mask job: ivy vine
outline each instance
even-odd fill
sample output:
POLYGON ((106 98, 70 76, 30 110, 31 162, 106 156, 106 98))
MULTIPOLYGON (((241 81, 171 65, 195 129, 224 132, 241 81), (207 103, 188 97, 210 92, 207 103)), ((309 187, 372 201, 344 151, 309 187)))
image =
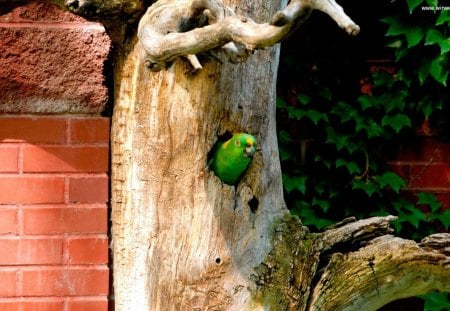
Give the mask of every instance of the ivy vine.
MULTIPOLYGON (((309 55, 296 64, 293 55, 285 54, 282 59, 294 72, 298 85, 279 85, 279 96, 277 100, 278 136, 286 202, 292 213, 298 215, 304 224, 316 231, 349 216, 365 217, 392 214, 399 216, 394 225, 398 235, 417 240, 436 231, 448 231, 450 224, 450 210, 443 211, 441 202, 432 193, 407 191, 406 181, 390 167, 388 161, 395 156, 391 153, 397 146, 416 140, 418 128, 428 135, 432 133, 444 141, 448 141, 450 126, 450 94, 448 86, 450 63, 450 10, 439 10, 438 0, 401 0, 378 21, 376 27, 384 28, 384 36, 378 40, 390 48, 391 60, 368 65, 363 57, 357 58, 350 53, 333 59, 322 57, 319 51, 324 46, 302 46, 311 50, 309 55)), ((448 305, 447 297, 433 294, 425 296, 425 310, 440 310, 441 306, 448 305)), ((328 44, 333 43, 339 45, 338 41, 328 40, 328 44)), ((328 47, 332 52, 338 47, 328 47)))

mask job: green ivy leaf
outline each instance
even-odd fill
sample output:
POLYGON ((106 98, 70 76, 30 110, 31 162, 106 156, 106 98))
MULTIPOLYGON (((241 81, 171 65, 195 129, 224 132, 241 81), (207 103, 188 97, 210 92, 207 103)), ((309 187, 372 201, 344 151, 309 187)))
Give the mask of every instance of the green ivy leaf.
POLYGON ((279 147, 279 151, 280 161, 282 162, 287 161, 293 158, 292 153, 288 150, 283 149, 285 148, 279 147))
POLYGON ((311 109, 306 111, 306 117, 307 117, 316 125, 321 120, 328 122, 328 118, 327 114, 320 112, 314 109, 311 109))
POLYGON ((437 220, 438 221, 442 223, 447 230, 450 225, 450 210, 446 210, 442 212, 440 212, 432 213, 428 215, 428 220, 431 221, 437 220))
POLYGON ((312 205, 314 206, 318 206, 320 207, 322 211, 326 213, 330 207, 330 202, 327 200, 317 199, 319 198, 314 197, 312 201, 312 205))
POLYGON ((361 171, 359 167, 356 162, 351 161, 347 161, 344 159, 337 159, 335 164, 336 166, 336 168, 345 167, 349 173, 349 174, 353 175, 355 174, 359 174, 361 171))
POLYGON ((422 0, 407 0, 408 8, 409 8, 409 12, 412 13, 415 8, 424 1, 422 0))
POLYGON ((384 71, 379 71, 381 72, 377 72, 372 75, 374 86, 377 87, 382 86, 390 88, 393 85, 394 81, 393 75, 389 73, 384 71))
POLYGON ((423 58, 421 63, 419 67, 417 72, 420 83, 423 84, 425 81, 428 75, 429 75, 432 59, 428 57, 424 57, 426 58, 423 58))
POLYGON ((403 111, 405 107, 406 103, 405 99, 408 95, 406 90, 403 90, 398 92, 398 94, 389 94, 385 100, 384 100, 386 112, 389 113, 393 111, 394 110, 398 110, 403 111))
POLYGON ((448 298, 448 293, 432 292, 425 295, 420 296, 425 302, 423 311, 433 311, 450 310, 450 301, 448 298))
POLYGON ((327 159, 325 159, 320 155, 316 155, 314 158, 314 160, 315 162, 320 164, 324 166, 328 169, 332 168, 333 162, 327 159))
POLYGON ((411 119, 406 115, 404 114, 397 114, 393 115, 388 115, 384 117, 383 117, 381 122, 382 126, 389 126, 395 130, 398 134, 403 128, 407 127, 411 127, 412 125, 411 119))
POLYGON ((445 210, 445 211, 439 214, 437 218, 445 227, 447 230, 450 226, 450 210, 445 210))
POLYGON ((420 209, 416 208, 416 206, 410 202, 405 200, 397 200, 393 205, 396 210, 398 214, 399 219, 397 220, 400 222, 406 222, 418 229, 419 227, 420 222, 425 222, 426 220, 426 215, 420 209))
POLYGON ((344 123, 351 120, 359 118, 360 116, 357 110, 352 106, 344 102, 340 101, 340 102, 336 103, 330 112, 340 117, 341 119, 341 123, 344 123))
POLYGON ((312 100, 311 96, 301 93, 297 96, 297 98, 298 102, 302 104, 302 105, 306 105, 312 102, 312 100))
POLYGON ((410 28, 410 25, 408 25, 402 21, 399 17, 391 16, 383 19, 381 19, 381 21, 389 25, 387 32, 384 34, 387 36, 394 36, 407 34, 410 28))
POLYGON ((418 199, 417 204, 420 204, 429 206, 432 212, 435 212, 440 209, 440 208, 442 204, 441 202, 437 200, 436 196, 433 194, 431 193, 421 192, 417 194, 418 199))
POLYGON ((352 183, 352 189, 356 190, 358 189, 364 191, 370 198, 376 191, 377 193, 378 188, 375 184, 369 181, 366 182, 361 180, 356 180, 355 178, 352 183))
POLYGON ((309 178, 306 176, 290 176, 286 174, 283 174, 282 178, 284 187, 287 193, 289 193, 297 189, 300 193, 305 194, 306 190, 306 182, 309 178))
POLYGON ((442 55, 436 58, 431 62, 430 71, 431 76, 438 82, 445 86, 446 86, 446 82, 449 74, 448 70, 444 69, 444 68, 441 63, 444 58, 444 55, 442 55))
POLYGON ((425 33, 423 29, 419 27, 412 27, 405 35, 407 40, 408 46, 408 48, 414 47, 414 46, 418 45, 423 38, 425 33))
POLYGON ((381 189, 382 188, 388 187, 390 188, 397 193, 399 193, 400 189, 406 187, 406 184, 404 180, 398 175, 392 172, 387 172, 378 177, 377 175, 376 179, 381 189))
POLYGON ((409 223, 417 229, 419 228, 420 222, 422 222, 426 221, 426 217, 425 216, 420 210, 417 209, 412 212, 413 213, 409 213, 399 212, 398 214, 399 220, 403 222, 407 222, 409 223))
POLYGON ((369 119, 365 119, 367 120, 362 120, 358 122, 355 128, 357 132, 365 131, 367 135, 367 138, 371 139, 374 138, 382 136, 385 133, 382 127, 373 120, 369 119))
POLYGON ((437 7, 438 5, 438 0, 426 0, 427 4, 432 7, 437 7))
POLYGON ((442 10, 436 22, 437 27, 438 26, 441 25, 445 23, 449 23, 450 25, 450 10, 442 10))
POLYGON ((444 39, 444 37, 440 31, 432 28, 433 29, 428 30, 425 40, 424 44, 426 45, 430 45, 438 43, 444 39))
POLYGON ((358 102, 359 102, 363 110, 365 110, 374 106, 373 103, 375 99, 371 96, 363 95, 358 98, 358 102))
POLYGON ((302 201, 295 202, 295 207, 291 211, 291 213, 298 216, 302 221, 302 223, 308 226, 312 225, 316 226, 319 230, 327 226, 331 225, 334 221, 318 216, 317 214, 308 202, 302 201))
POLYGON ((397 62, 404 58, 410 53, 410 49, 408 48, 400 48, 395 50, 395 54, 396 60, 397 62))
POLYGON ((285 109, 287 106, 286 101, 281 98, 282 97, 277 97, 276 100, 276 107, 281 109, 285 109))
POLYGON ((291 144, 292 142, 292 138, 290 134, 286 131, 284 130, 280 130, 278 134, 278 139, 280 143, 287 144, 291 144))
POLYGON ((446 38, 448 39, 442 40, 439 44, 439 45, 441 49, 441 54, 444 54, 450 51, 450 38, 446 38))

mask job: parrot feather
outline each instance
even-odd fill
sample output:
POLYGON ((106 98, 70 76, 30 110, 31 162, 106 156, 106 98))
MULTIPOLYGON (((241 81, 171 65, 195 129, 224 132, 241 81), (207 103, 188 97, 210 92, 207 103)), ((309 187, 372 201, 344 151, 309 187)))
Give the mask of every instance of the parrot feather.
POLYGON ((242 133, 238 133, 233 135, 230 139, 224 142, 218 142, 215 147, 212 158, 209 164, 210 167, 221 180, 227 184, 232 185, 236 185, 248 167, 256 150, 256 138, 250 134, 242 133))

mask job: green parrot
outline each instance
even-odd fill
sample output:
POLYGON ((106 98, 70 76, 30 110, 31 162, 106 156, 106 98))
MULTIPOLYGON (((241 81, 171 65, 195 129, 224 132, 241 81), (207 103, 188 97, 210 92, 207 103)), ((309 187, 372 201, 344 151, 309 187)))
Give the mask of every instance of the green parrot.
POLYGON ((251 161, 256 149, 256 138, 250 134, 242 133, 238 133, 233 135, 230 139, 224 142, 219 142, 217 143, 211 160, 209 164, 210 167, 221 180, 227 184, 232 185, 237 184, 251 161))

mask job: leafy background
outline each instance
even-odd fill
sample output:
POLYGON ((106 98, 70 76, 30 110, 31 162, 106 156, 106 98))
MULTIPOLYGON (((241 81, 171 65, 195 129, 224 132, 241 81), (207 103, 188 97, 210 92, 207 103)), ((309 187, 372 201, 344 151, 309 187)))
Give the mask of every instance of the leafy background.
MULTIPOLYGON (((422 10, 423 6, 438 7, 437 0, 402 0, 392 1, 370 0, 362 3, 351 1, 341 3, 361 27, 362 33, 356 38, 347 37, 330 19, 319 13, 315 14, 300 31, 282 45, 277 105, 278 136, 286 202, 292 213, 297 215, 313 230, 319 230, 348 216, 364 217, 393 214, 400 217, 394 224, 397 235, 417 240, 436 231, 447 231, 450 225, 450 210, 442 210, 442 204, 433 193, 407 191, 407 182, 388 165, 399 145, 414 142, 419 134, 433 135, 444 142, 448 142, 450 125, 448 75, 450 64, 450 10, 422 10)), ((450 310, 450 304, 447 294, 432 293, 422 297, 424 310, 450 310)))

